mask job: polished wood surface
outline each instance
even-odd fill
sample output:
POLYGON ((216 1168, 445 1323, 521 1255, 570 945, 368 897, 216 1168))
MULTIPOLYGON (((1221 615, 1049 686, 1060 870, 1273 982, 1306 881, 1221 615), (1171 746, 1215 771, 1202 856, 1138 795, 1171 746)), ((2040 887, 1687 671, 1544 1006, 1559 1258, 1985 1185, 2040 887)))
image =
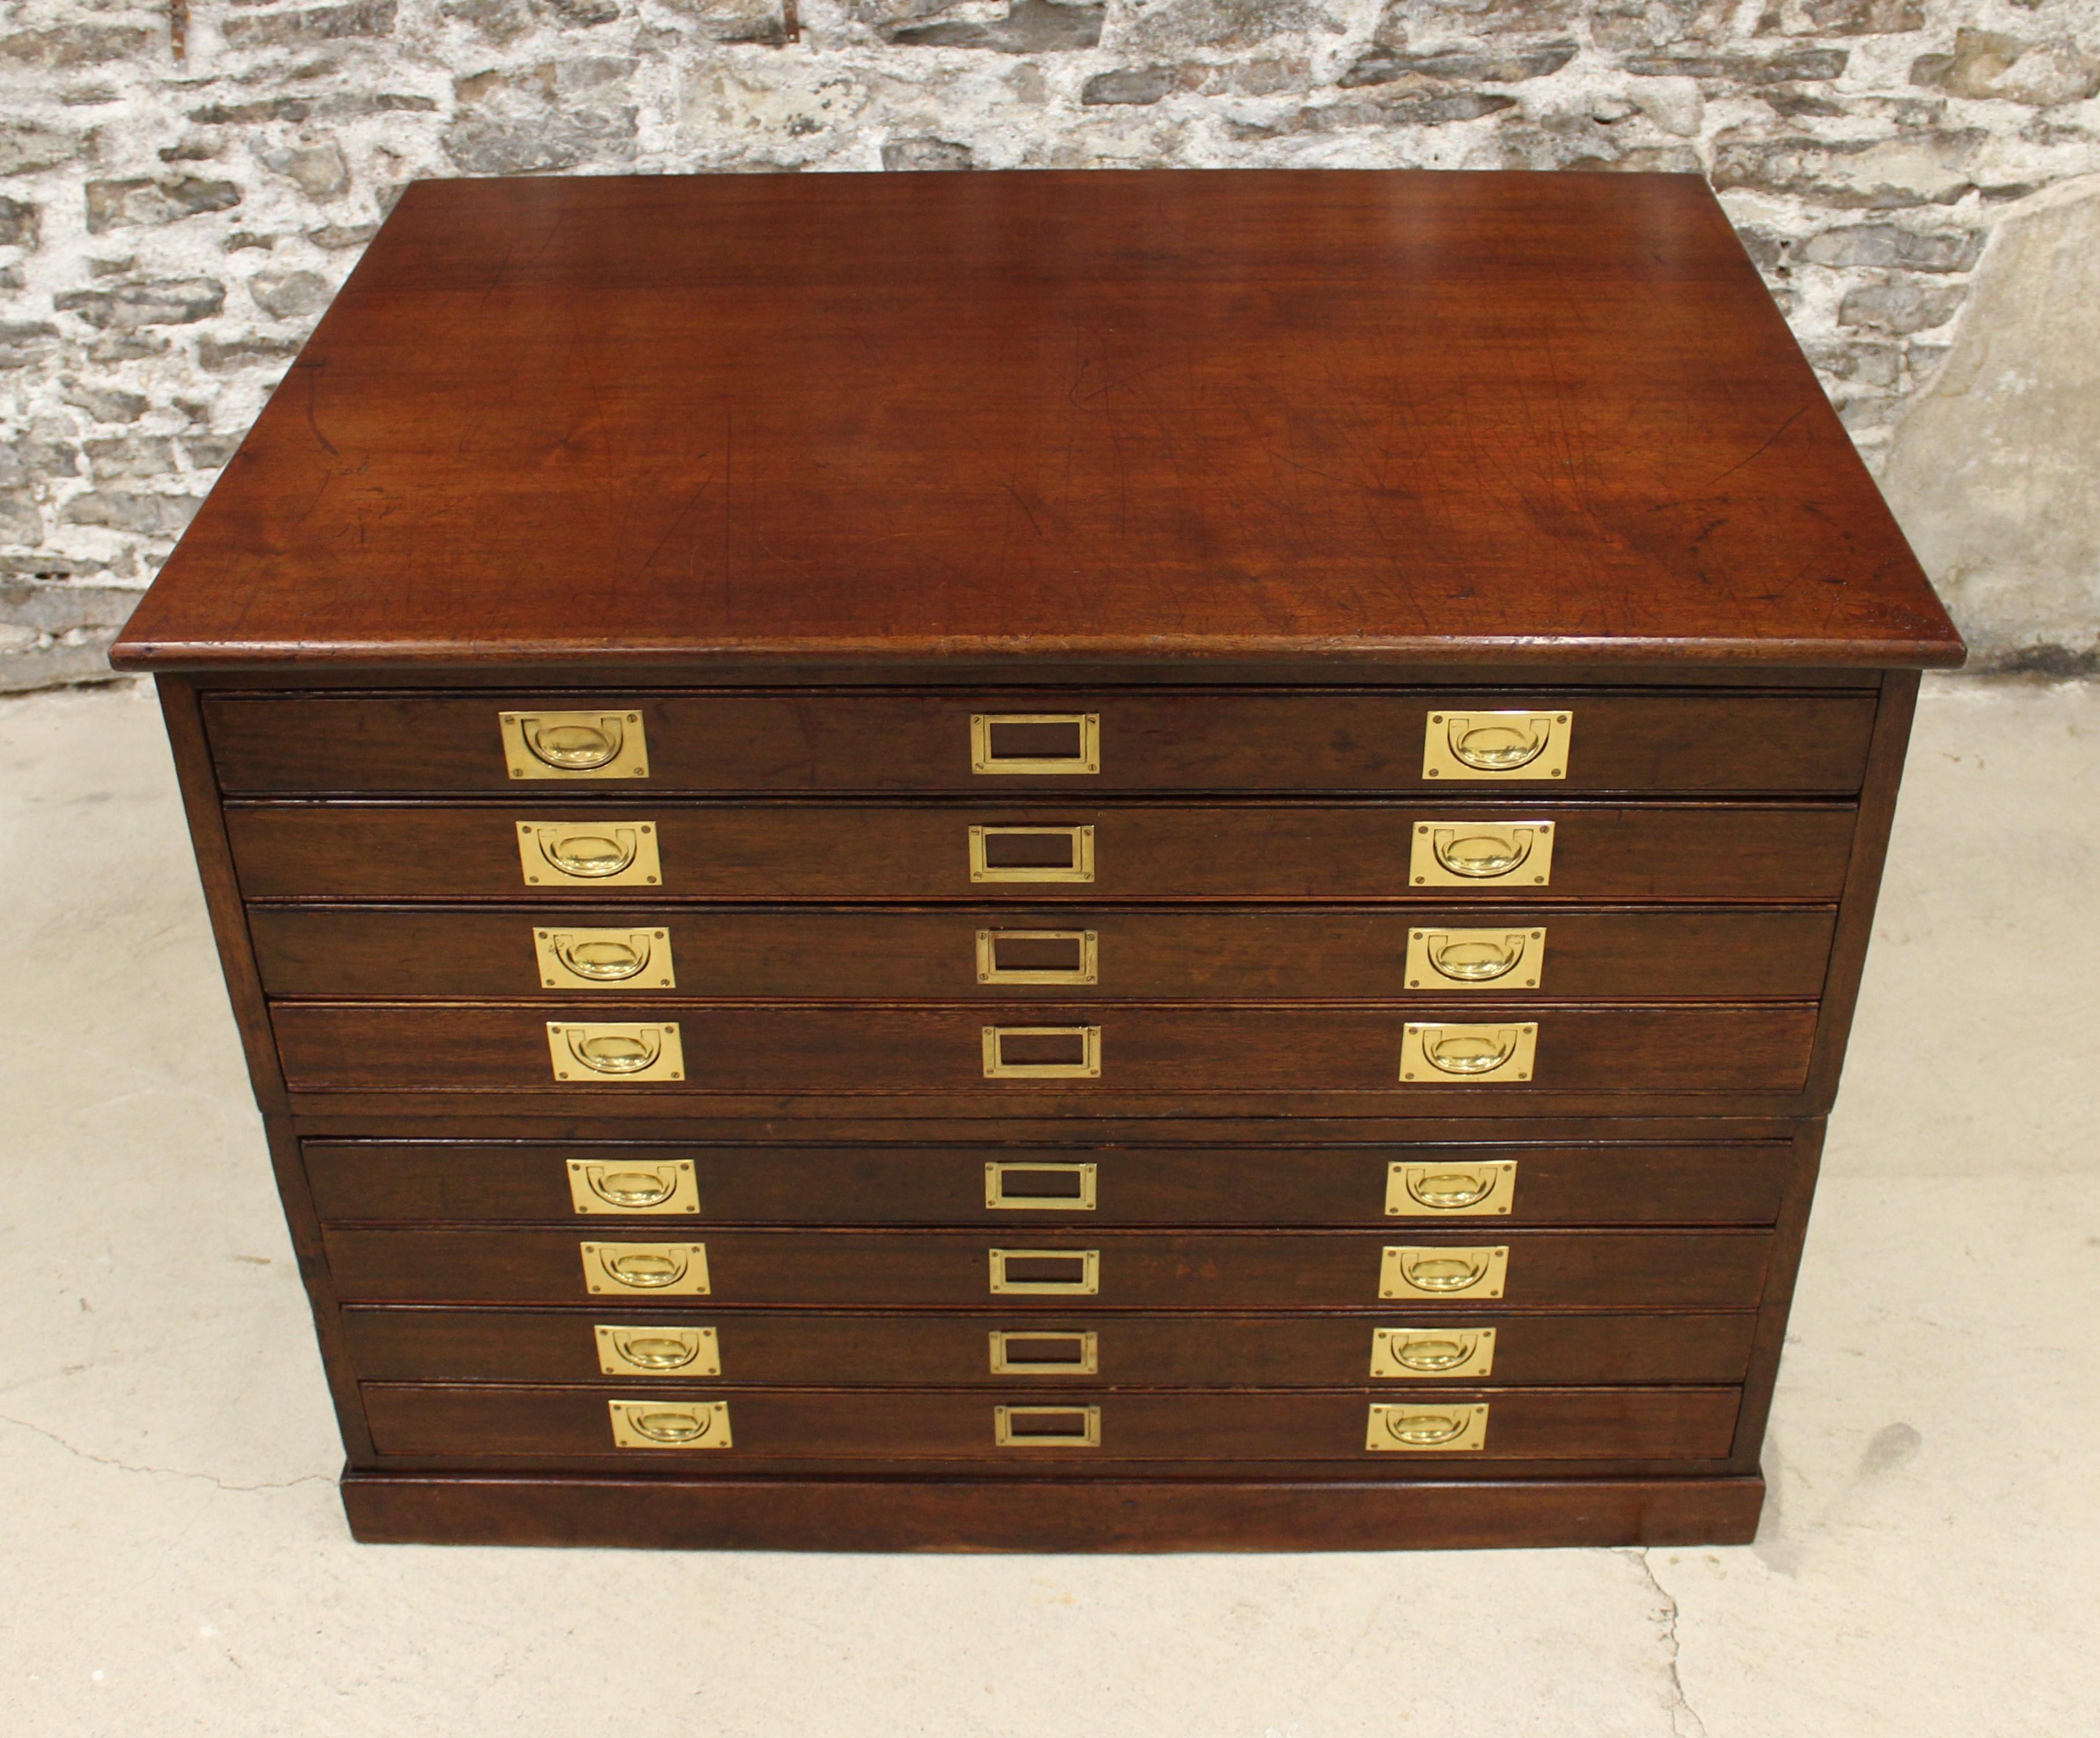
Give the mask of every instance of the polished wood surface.
MULTIPOLYGON (((990 1301, 989 1251, 1099 1251, 1099 1289, 1088 1308, 1365 1308, 1379 1306, 1382 1251, 1388 1246, 1470 1248, 1505 1245, 1511 1250, 1502 1296, 1476 1299, 1471 1308, 1743 1308, 1757 1303, 1772 1242, 1768 1233, 1749 1231, 1538 1231, 1489 1226, 1387 1229, 1382 1234, 1270 1231, 1190 1233, 1098 1230, 769 1231, 682 1227, 677 1238, 589 1222, 575 1229, 325 1229, 322 1244, 341 1297, 359 1301, 587 1304, 619 1312, 663 1306, 660 1295, 586 1289, 581 1242, 704 1242, 712 1299, 730 1304, 986 1307, 990 1301)), ((1007 1291, 997 1301, 1018 1315, 1070 1310, 1073 1295, 1007 1291)), ((1433 1300, 1440 1308, 1467 1309, 1455 1295, 1433 1300)))
POLYGON ((1195 1146, 1080 1145, 1091 1129, 1082 1124, 1059 1146, 943 1144, 755 1145, 307 1140, 303 1165, 320 1216, 325 1223, 541 1220, 668 1226, 687 1215, 576 1214, 568 1167, 691 1164, 697 1198, 709 1224, 1185 1224, 1316 1225, 1769 1224, 1776 1216, 1794 1161, 1785 1141, 1525 1143, 1497 1138, 1460 1143, 1195 1146), (1498 1162, 1517 1166, 1506 1215, 1389 1215, 1388 1171, 1393 1164, 1460 1168, 1498 1162), (992 1208, 985 1203, 987 1162, 1011 1167, 1094 1165, 1094 1206, 1088 1210, 992 1208))
POLYGON ((1554 824, 1550 894, 1569 899, 1831 902, 1841 893, 1851 849, 1854 807, 1838 803, 1582 805, 1515 800, 1500 790, 1492 797, 1445 792, 1436 803, 1253 802, 1170 805, 1027 800, 900 804, 630 802, 624 813, 558 798, 531 804, 229 803, 224 814, 243 891, 249 898, 545 899, 557 902, 947 900, 1040 905, 1047 893, 1074 905, 1117 900, 1399 900, 1449 905, 1454 892, 1498 902, 1540 898, 1542 889, 1519 878, 1454 888, 1410 885, 1408 862, 1415 829, 1459 822, 1554 824), (653 824, 663 857, 664 886, 525 885, 516 829, 521 822, 653 824), (973 825, 1093 827, 1095 878, 1092 883, 999 883, 970 879, 968 828, 973 825))
MULTIPOLYGON (((1854 794, 1859 788, 1876 708, 1871 692, 1830 695, 1600 691, 1562 688, 1359 694, 1352 691, 1205 692, 1093 688, 947 697, 798 691, 695 695, 617 690, 451 698, 222 695, 205 708, 222 787, 230 794, 489 794, 514 789, 496 722, 501 711, 563 710, 635 717, 648 750, 646 782, 565 780, 561 796, 620 802, 659 793, 996 793, 1001 796, 1158 792, 1427 792, 1439 783, 1423 769, 1429 721, 1492 710, 1544 714, 1573 721, 1566 770, 1560 778, 1515 774, 1472 788, 1555 792, 1854 794), (972 715, 1093 716, 1100 752, 1097 773, 1021 774, 973 770, 972 715)), ((1061 752, 1077 743, 1078 728, 1042 730, 1043 752, 1061 752)))
MULTIPOLYGON (((1498 937, 1542 933, 1543 963, 1536 986, 1558 999, 1814 1000, 1824 985, 1834 907, 1604 909, 1533 903, 1425 905, 1417 907, 1251 908, 1231 911, 987 906, 911 911, 877 906, 841 910, 540 906, 508 909, 254 906, 246 918, 267 993, 286 999, 523 999, 559 989, 580 1019, 609 992, 548 982, 538 930, 642 932, 668 945, 677 993, 713 998, 978 999, 992 1007, 1050 992, 1066 999, 1423 1000, 1452 986, 1434 973, 1413 979, 1405 969, 1412 931, 1487 930, 1498 937), (978 981, 979 932, 1094 935, 1096 981, 1057 987, 978 981)), ((1037 957, 1053 965, 1079 956, 1079 943, 1038 944, 1037 957)))
MULTIPOLYGON (((695 1300, 686 1309, 660 1308, 618 1317, 629 1329, 660 1325, 712 1329, 725 1378, 755 1384, 1023 1387, 1088 1392, 1104 1386, 1340 1387, 1365 1383, 1374 1329, 1395 1326, 1496 1332, 1492 1375, 1467 1387, 1737 1383, 1743 1379, 1757 1317, 1749 1311, 1500 1314, 1473 1308, 1458 1314, 1423 1303, 1353 1313, 1185 1314, 1070 1312, 1017 1319, 1011 1313, 760 1311, 695 1300), (1017 1328, 1035 1334, 1093 1333, 1098 1370, 1092 1374, 995 1373, 990 1367, 990 1334, 1017 1328)), ((343 1312, 343 1334, 357 1374, 366 1380, 603 1383, 594 1326, 602 1311, 359 1304, 343 1312)), ((644 1381, 628 1391, 640 1395, 659 1385, 644 1381)))
POLYGON ((410 186, 117 643, 121 668, 818 655, 1416 658, 1439 664, 1734 659, 1855 666, 1957 662, 1960 643, 1710 192, 1696 176, 1313 171, 516 179, 410 186))

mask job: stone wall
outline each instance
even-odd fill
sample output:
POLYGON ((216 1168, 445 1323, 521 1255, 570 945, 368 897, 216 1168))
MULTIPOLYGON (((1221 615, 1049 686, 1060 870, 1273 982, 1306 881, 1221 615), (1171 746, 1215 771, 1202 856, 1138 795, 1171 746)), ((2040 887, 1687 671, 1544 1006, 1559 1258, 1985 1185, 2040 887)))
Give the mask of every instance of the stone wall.
MULTIPOLYGON (((0 25, 0 690, 95 676, 106 643, 400 187, 415 177, 544 172, 1268 165, 1662 169, 1710 176, 1870 461, 1942 363, 1992 230, 2039 195, 2100 167, 2100 0, 188 0, 184 56, 172 52, 170 0, 7 0, 0 25)), ((2020 573, 1996 576, 1984 659, 2055 667, 2094 637, 2089 615, 2052 626, 2022 611, 2020 573)))

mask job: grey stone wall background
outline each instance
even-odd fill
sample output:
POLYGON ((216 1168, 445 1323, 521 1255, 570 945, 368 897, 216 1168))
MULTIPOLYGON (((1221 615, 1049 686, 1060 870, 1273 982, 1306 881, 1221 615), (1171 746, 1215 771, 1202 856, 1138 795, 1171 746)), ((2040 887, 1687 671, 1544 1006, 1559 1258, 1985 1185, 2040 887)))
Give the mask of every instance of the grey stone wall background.
POLYGON ((2033 374, 2082 337, 2086 382, 2100 346, 2092 194, 2100 188, 2100 0, 190 0, 185 58, 171 52, 169 0, 6 0, 0 32, 0 690, 97 676, 107 643, 399 188, 416 177, 488 174, 1233 165, 1659 169, 1710 177, 1870 463, 1889 465, 1988 666, 2090 671, 2100 631, 2090 394, 2036 391, 2033 374), (1992 335, 1962 315, 1984 261, 1999 321, 2027 311, 2054 324, 2031 342, 1948 360, 1992 335), (2084 525, 2018 546, 2033 509, 2077 510, 2084 525), (2029 488, 2023 442, 2054 443, 2051 492, 2029 488), (1951 478, 1975 439, 1993 456, 1951 478), (2023 405, 2049 399, 2038 435, 2023 405))

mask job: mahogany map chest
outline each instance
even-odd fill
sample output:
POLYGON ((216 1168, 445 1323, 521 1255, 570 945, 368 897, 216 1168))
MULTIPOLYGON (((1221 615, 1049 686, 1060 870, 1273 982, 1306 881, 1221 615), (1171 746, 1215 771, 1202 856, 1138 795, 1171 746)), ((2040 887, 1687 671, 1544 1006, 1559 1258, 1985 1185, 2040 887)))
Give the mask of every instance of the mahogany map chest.
POLYGON ((211 913, 346 1445, 350 1524, 361 1539, 808 1547, 1092 1549, 1743 1542, 1758 1523, 1760 1445, 1882 870, 1919 669, 1959 663, 1962 647, 1710 193, 1696 177, 1334 171, 519 179, 412 186, 320 325, 121 640, 117 664, 158 677, 211 913))

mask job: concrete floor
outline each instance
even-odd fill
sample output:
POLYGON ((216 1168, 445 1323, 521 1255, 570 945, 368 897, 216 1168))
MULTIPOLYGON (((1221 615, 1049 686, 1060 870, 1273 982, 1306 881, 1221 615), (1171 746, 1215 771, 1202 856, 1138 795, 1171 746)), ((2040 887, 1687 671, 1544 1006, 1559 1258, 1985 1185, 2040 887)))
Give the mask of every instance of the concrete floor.
POLYGON ((0 1073, 0 1728, 11 1734, 423 1735, 456 1723, 483 1733, 954 1734, 1334 1738, 1360 1734, 1990 1738, 2100 1730, 2100 1165, 2093 1127, 2100 1074, 2100 690, 1946 683, 1929 688, 1765 1460, 1775 1493, 1759 1542, 1748 1549, 1151 1559, 823 1557, 359 1548, 347 1540, 331 1481, 341 1458, 222 991, 152 699, 128 687, 0 702, 0 880, 11 914, 0 1073))

